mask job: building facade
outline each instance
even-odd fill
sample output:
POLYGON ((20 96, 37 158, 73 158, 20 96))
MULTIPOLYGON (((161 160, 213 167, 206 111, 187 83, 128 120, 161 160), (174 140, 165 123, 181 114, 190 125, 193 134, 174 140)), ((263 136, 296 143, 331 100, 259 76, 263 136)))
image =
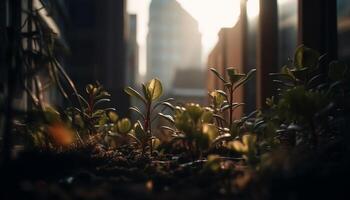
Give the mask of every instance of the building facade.
POLYGON ((127 41, 126 36, 126 24, 127 20, 126 9, 126 0, 108 0, 104 1, 94 0, 87 1, 83 0, 66 0, 70 21, 70 25, 67 29, 67 33, 71 54, 68 60, 69 67, 68 68, 70 75, 75 82, 79 91, 84 91, 86 84, 98 81, 111 93, 112 97, 111 106, 116 107, 118 112, 122 115, 128 114, 129 101, 129 97, 125 94, 124 89, 126 86, 126 45, 127 41))
MULTIPOLYGON (((219 39, 213 50, 210 53, 208 59, 208 68, 214 68, 221 74, 226 74, 226 68, 233 67, 237 69, 241 73, 245 72, 244 65, 244 59, 243 43, 242 24, 240 19, 233 28, 222 28, 219 33, 219 39)), ((216 89, 224 90, 224 85, 213 73, 208 70, 207 75, 207 85, 208 91, 212 91, 216 89)), ((242 86, 235 91, 234 96, 234 101, 238 103, 244 102, 243 90, 242 86)), ((237 118, 242 115, 243 111, 243 107, 240 107, 235 110, 234 115, 237 118)), ((225 76, 226 80, 229 77, 225 76)))
POLYGON ((198 22, 187 12, 186 12, 176 0, 152 0, 149 10, 149 29, 147 37, 147 69, 146 78, 149 79, 156 77, 160 78, 163 81, 165 90, 171 88, 175 73, 176 73, 176 69, 193 68, 200 68, 201 64, 201 35, 198 28, 198 22))
POLYGON ((129 14, 128 16, 127 29, 128 33, 127 34, 127 61, 126 59, 127 65, 126 71, 127 77, 126 75, 127 81, 127 85, 130 86, 134 87, 137 82, 138 84, 139 80, 139 75, 138 71, 139 61, 139 47, 137 41, 137 15, 133 14, 129 14))

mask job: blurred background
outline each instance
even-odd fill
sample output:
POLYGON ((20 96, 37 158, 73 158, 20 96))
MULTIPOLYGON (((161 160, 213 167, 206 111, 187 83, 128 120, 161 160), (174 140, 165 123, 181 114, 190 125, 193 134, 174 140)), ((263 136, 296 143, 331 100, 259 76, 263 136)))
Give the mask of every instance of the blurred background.
MULTIPOLYGON (((48 27, 56 32, 60 49, 58 51, 59 59, 76 85, 79 91, 83 91, 86 84, 99 80, 112 95, 113 104, 121 115, 128 115, 128 105, 135 103, 122 91, 127 85, 140 89, 139 84, 157 76, 163 83, 166 97, 173 97, 180 102, 192 102, 207 104, 207 92, 217 88, 221 90, 223 86, 208 71, 208 67, 214 67, 223 74, 225 67, 235 67, 241 72, 248 72, 251 68, 265 69, 235 95, 236 101, 247 103, 235 115, 241 115, 260 107, 265 97, 271 93, 266 80, 262 78, 267 73, 276 71, 291 59, 298 44, 305 43, 313 39, 323 41, 324 27, 331 32, 329 24, 337 26, 336 37, 326 34, 326 38, 337 38, 331 40, 332 46, 340 60, 350 63, 350 0, 336 0, 336 23, 324 20, 325 24, 313 23, 306 19, 326 15, 321 13, 305 12, 312 10, 314 6, 305 6, 309 1, 320 8, 326 7, 326 1, 286 0, 267 1, 257 0, 93 0, 32 0, 35 8, 45 7, 40 12, 48 27), (308 36, 302 34, 309 27, 308 36), (316 36, 318 32, 322 36, 316 36)), ((58 92, 53 89, 45 93, 46 101, 59 105, 65 102, 59 97, 58 92)), ((19 93, 16 97, 16 104, 24 109, 27 105, 26 93, 19 93)), ((329 51, 329 48, 322 48, 310 42, 310 46, 324 52, 329 51)), ((6 80, 7 76, 2 67, 0 74, 2 80, 6 80)), ((21 5, 22 9, 26 9, 27 0, 23 0, 21 5)), ((5 2, 0 9, 7 9, 5 2)))

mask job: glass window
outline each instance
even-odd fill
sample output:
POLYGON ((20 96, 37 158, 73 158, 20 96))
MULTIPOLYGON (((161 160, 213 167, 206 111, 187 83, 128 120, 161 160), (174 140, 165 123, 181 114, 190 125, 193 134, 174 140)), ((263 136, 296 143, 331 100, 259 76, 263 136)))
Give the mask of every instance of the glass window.
POLYGON ((279 39, 278 48, 278 66, 281 67, 287 63, 289 58, 292 58, 295 50, 297 46, 297 35, 298 13, 298 0, 278 0, 278 35, 279 39))
POLYGON ((339 59, 346 62, 350 65, 350 1, 348 0, 338 0, 337 3, 338 27, 338 51, 339 59))

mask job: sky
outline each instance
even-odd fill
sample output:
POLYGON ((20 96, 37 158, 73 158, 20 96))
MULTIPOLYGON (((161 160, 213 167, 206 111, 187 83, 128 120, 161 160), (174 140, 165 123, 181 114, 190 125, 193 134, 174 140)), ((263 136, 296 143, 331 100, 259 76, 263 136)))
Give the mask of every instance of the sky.
MULTIPOLYGON (((203 62, 204 64, 208 54, 215 45, 217 41, 217 35, 220 29, 224 27, 233 27, 238 20, 240 12, 240 0, 177 0, 185 10, 189 12, 199 23, 199 30, 202 34, 203 62)), ((140 75, 144 75, 146 71, 146 38, 148 30, 148 11, 151 0, 127 0, 128 3, 127 8, 128 13, 133 14, 137 14, 138 26, 137 38, 139 46, 139 71, 140 75)), ((258 15, 258 0, 248 0, 248 15, 258 15)))

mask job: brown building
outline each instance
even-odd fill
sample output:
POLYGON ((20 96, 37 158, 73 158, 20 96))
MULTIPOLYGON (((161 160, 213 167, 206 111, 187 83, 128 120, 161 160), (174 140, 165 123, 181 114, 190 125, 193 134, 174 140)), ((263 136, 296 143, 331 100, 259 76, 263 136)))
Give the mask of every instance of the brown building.
POLYGON ((139 53, 139 47, 137 41, 137 15, 133 14, 129 14, 128 16, 127 27, 127 47, 126 60, 127 64, 126 71, 126 85, 134 87, 137 82, 138 84, 139 75, 138 71, 139 53))
MULTIPOLYGON (((244 55, 243 46, 244 48, 243 25, 242 20, 239 20, 234 27, 230 28, 224 28, 220 30, 218 43, 216 45, 209 55, 208 60, 208 67, 217 69, 218 72, 222 74, 226 74, 226 68, 230 67, 234 67, 241 73, 245 72, 244 65, 245 67, 244 55)), ((207 78, 207 85, 208 91, 212 91, 216 89, 224 90, 224 85, 212 72, 208 71, 207 78)), ((240 88, 235 91, 234 98, 234 102, 244 102, 244 92, 242 88, 240 88)), ((242 115, 243 111, 243 106, 235 110, 234 117, 236 118, 242 115)))

